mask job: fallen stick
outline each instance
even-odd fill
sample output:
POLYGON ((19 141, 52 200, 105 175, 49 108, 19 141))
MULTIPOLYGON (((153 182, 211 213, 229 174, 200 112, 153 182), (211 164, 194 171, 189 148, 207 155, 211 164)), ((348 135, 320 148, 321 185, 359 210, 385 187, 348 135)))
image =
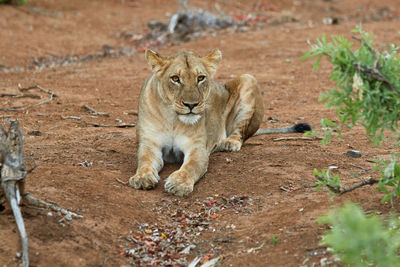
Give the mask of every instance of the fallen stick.
POLYGON ((138 111, 136 110, 126 110, 128 111, 124 111, 123 114, 127 115, 131 115, 136 116, 138 115, 138 111))
POLYGON ((26 88, 21 88, 19 84, 18 86, 20 91, 22 92, 34 89, 38 89, 40 91, 50 95, 49 98, 43 101, 34 104, 26 105, 28 106, 17 107, 1 108, 0 111, 24 111, 31 107, 36 106, 42 105, 48 103, 52 101, 54 97, 57 97, 57 95, 53 92, 52 91, 41 87, 42 86, 36 85, 30 86, 26 88))
POLYGON ((0 94, 0 97, 4 97, 21 98, 30 98, 38 99, 42 98, 38 95, 30 94, 12 94, 2 93, 4 94, 0 94))
POLYGON ((23 88, 22 88, 20 84, 18 86, 19 91, 23 92, 26 91, 34 89, 39 89, 39 91, 52 95, 54 95, 54 97, 57 97, 57 95, 52 91, 44 88, 38 85, 34 85, 23 88))
POLYGON ((83 105, 82 108, 83 108, 90 113, 94 115, 97 115, 109 117, 110 116, 109 113, 105 112, 101 112, 94 109, 86 105, 83 105))
POLYGON ((115 125, 111 125, 95 123, 84 122, 82 123, 88 126, 99 127, 110 127, 123 128, 134 127, 137 125, 135 124, 125 124, 115 125))
POLYGON ((279 137, 281 138, 276 138, 272 140, 275 141, 280 141, 297 140, 303 140, 308 141, 321 140, 321 138, 315 137, 279 137))
POLYGON ((2 191, 0 194, 5 194, 6 198, 9 202, 14 215, 21 240, 22 248, 22 267, 28 267, 29 263, 28 240, 21 212, 19 208, 21 197, 20 192, 23 192, 24 188, 24 180, 27 173, 25 169, 25 160, 23 154, 23 136, 19 128, 17 121, 12 121, 7 134, 2 126, 0 126, 0 179, 2 191))
MULTIPOLYGON (((364 180, 360 183, 347 188, 345 188, 341 186, 334 186, 327 184, 325 185, 327 186, 329 190, 338 195, 342 195, 364 186, 367 185, 372 185, 379 182, 379 180, 377 179, 371 178, 367 180, 364 180)), ((321 181, 324 181, 324 178, 321 176, 316 176, 317 179, 321 181)))
POLYGON ((60 212, 65 215, 73 217, 82 218, 83 218, 83 216, 76 213, 68 210, 55 204, 46 202, 42 200, 36 198, 32 196, 28 193, 25 193, 23 196, 23 200, 27 202, 28 204, 32 205, 46 207, 44 208, 50 209, 57 212, 60 212))
POLYGON ((62 116, 61 114, 61 118, 64 119, 68 119, 81 120, 81 118, 77 116, 62 116))
MULTIPOLYGON (((8 185, 5 190, 6 192, 6 196, 8 193, 9 197, 8 196, 11 208, 13 212, 14 217, 16 221, 17 227, 20 234, 21 241, 22 247, 22 262, 23 262, 22 266, 24 267, 28 267, 29 265, 28 239, 27 236, 23 219, 19 206, 17 202, 17 196, 12 194, 16 192, 15 189, 15 185, 8 185)), ((17 191, 19 195, 19 191, 17 190, 17 191)))
POLYGON ((370 179, 362 181, 361 183, 355 185, 348 188, 344 188, 340 190, 338 194, 341 195, 354 190, 363 186, 368 185, 372 185, 379 182, 379 180, 378 179, 370 178, 370 179))
POLYGON ((129 183, 130 182, 124 182, 120 180, 117 178, 116 177, 116 181, 122 184, 127 186, 129 183))

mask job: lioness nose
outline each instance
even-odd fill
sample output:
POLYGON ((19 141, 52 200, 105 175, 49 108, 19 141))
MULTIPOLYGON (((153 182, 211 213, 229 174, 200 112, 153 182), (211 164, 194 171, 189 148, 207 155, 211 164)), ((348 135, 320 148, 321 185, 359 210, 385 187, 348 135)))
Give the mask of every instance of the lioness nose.
POLYGON ((191 110, 195 107, 198 106, 199 103, 187 103, 183 102, 183 105, 187 107, 191 110))

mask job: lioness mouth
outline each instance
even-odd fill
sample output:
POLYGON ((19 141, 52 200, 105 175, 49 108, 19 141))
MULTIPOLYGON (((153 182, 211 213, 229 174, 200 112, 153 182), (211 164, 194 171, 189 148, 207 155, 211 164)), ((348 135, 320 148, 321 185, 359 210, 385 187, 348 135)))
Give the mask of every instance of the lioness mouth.
POLYGON ((189 113, 183 114, 178 115, 179 120, 185 124, 188 124, 193 125, 197 123, 200 120, 201 116, 197 114, 190 112, 189 113))

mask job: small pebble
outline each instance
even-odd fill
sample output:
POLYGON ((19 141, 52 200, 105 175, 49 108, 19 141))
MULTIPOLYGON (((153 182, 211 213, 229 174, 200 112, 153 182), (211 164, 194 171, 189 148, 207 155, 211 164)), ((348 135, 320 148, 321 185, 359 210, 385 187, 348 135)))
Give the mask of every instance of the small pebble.
POLYGON ((350 150, 346 152, 346 155, 353 158, 360 158, 361 156, 361 152, 356 150, 350 150))
POLYGON ((41 136, 42 134, 42 132, 38 130, 30 130, 32 131, 28 131, 28 135, 37 136, 41 136))

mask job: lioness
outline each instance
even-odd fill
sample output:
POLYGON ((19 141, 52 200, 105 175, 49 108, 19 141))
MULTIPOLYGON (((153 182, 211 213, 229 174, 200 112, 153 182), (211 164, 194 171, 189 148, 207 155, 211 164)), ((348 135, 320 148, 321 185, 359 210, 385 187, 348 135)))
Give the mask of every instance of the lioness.
POLYGON ((164 163, 182 162, 181 168, 170 175, 167 179, 165 185, 166 192, 180 196, 186 195, 193 191, 194 184, 206 173, 210 154, 215 151, 239 151, 244 141, 252 136, 266 133, 303 132, 311 128, 306 124, 300 124, 290 127, 271 129, 258 129, 264 115, 264 104, 256 79, 247 73, 228 82, 224 85, 214 81, 213 77, 223 54, 217 49, 213 49, 206 57, 201 57, 191 51, 180 51, 170 56, 165 57, 151 50, 146 51, 145 56, 153 72, 142 87, 139 99, 138 120, 136 129, 138 145, 138 164, 136 174, 130 178, 129 184, 137 189, 150 189, 156 186, 160 178, 158 173, 162 168, 164 163))

